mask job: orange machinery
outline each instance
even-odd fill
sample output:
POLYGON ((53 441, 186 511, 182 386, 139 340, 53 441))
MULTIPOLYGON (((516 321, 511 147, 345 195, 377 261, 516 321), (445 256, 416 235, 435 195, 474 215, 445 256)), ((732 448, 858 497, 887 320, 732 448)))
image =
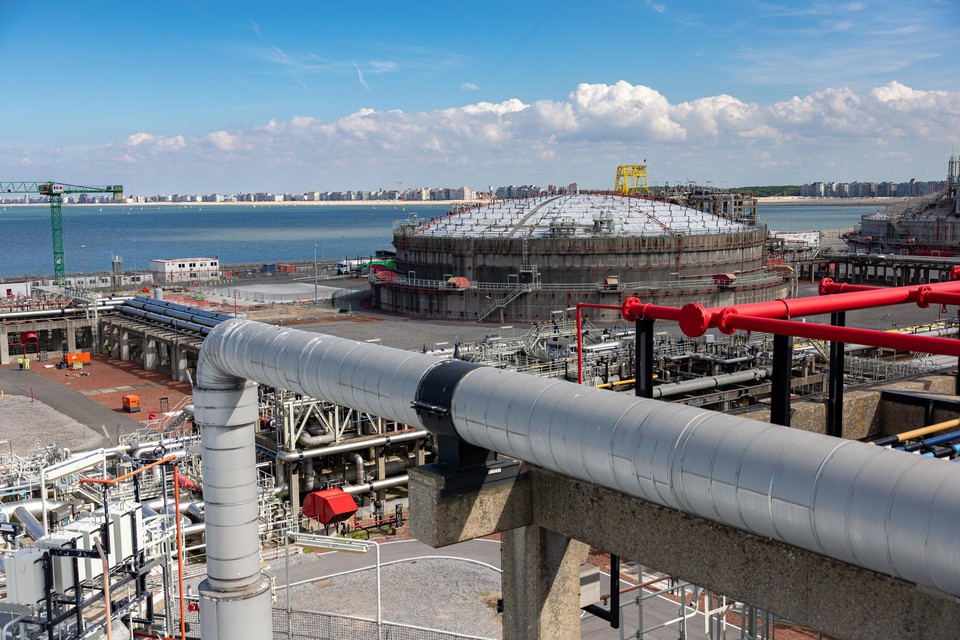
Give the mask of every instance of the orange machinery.
POLYGON ((132 413, 141 411, 139 395, 122 395, 122 405, 123 411, 132 413))

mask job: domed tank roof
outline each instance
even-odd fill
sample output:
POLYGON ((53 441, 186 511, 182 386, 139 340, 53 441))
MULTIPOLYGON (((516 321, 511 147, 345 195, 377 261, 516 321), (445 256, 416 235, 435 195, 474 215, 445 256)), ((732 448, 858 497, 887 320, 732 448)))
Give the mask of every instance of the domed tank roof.
POLYGON ((412 235, 435 237, 522 238, 551 238, 686 235, 701 235, 741 231, 751 228, 711 213, 671 203, 607 194, 583 194, 551 196, 503 201, 466 210, 432 220, 417 228, 412 235))

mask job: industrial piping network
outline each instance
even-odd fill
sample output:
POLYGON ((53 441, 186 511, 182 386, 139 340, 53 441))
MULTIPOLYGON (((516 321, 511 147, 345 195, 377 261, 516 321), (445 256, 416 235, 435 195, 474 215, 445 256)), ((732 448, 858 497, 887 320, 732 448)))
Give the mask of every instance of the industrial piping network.
POLYGON ((194 394, 196 421, 202 429, 208 579, 200 586, 202 638, 272 638, 269 583, 259 570, 254 438, 257 407, 255 381, 365 411, 421 429, 443 430, 424 408, 426 397, 440 401, 454 433, 462 441, 648 501, 954 595, 960 595, 960 555, 954 535, 960 524, 960 472, 955 465, 878 447, 685 406, 615 394, 559 380, 543 378, 287 328, 236 319, 223 322, 209 333, 199 356, 194 394))

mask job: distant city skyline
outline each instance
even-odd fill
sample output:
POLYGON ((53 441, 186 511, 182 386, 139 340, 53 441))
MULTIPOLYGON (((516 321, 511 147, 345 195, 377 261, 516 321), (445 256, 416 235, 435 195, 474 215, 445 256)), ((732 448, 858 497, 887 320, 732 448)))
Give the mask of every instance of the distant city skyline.
MULTIPOLYGON (((509 184, 483 190, 464 186, 455 188, 443 187, 425 187, 407 188, 401 191, 394 189, 327 191, 312 190, 282 193, 241 191, 233 194, 216 192, 208 193, 137 194, 125 193, 123 202, 130 204, 169 203, 293 202, 392 201, 415 202, 471 201, 536 196, 542 194, 574 193, 578 191, 602 191, 607 189, 583 187, 576 182, 564 185, 509 184)), ((729 186, 733 190, 771 186, 799 188, 799 196, 806 198, 879 198, 918 197, 941 191, 947 187, 947 180, 922 181, 911 179, 897 182, 889 181, 816 181, 802 184, 729 186)), ((70 204, 116 204, 112 195, 99 193, 64 196, 64 202, 70 204)), ((31 204, 45 204, 49 200, 44 196, 25 194, 0 193, 0 203, 31 204)), ((719 191, 726 189, 727 185, 700 185, 679 183, 667 189, 689 187, 719 191)), ((651 185, 651 192, 664 186, 651 185)))
POLYGON ((15 63, 5 69, 6 98, 0 106, 0 180, 57 180, 80 184, 122 184, 134 193, 403 189, 404 185, 472 185, 476 190, 507 183, 579 183, 591 189, 612 186, 616 165, 647 162, 651 184, 689 182, 735 185, 798 184, 825 180, 943 180, 949 155, 960 151, 960 82, 954 62, 960 31, 960 3, 950 0, 854 0, 838 4, 741 1, 601 0, 592 4, 563 0, 548 4, 490 1, 482 7, 428 1, 414 5, 295 1, 268 5, 247 0, 152 3, 101 2, 96 9, 63 0, 13 1, 0 4, 0 56, 15 63), (42 16, 55 16, 56 37, 43 37, 42 16))

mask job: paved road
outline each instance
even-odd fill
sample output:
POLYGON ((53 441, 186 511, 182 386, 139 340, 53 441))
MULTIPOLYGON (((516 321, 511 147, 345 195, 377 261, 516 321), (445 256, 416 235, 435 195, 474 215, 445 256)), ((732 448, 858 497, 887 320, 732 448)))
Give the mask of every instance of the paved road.
POLYGON ((4 393, 29 397, 32 393, 37 401, 41 402, 85 425, 98 434, 102 434, 101 425, 106 425, 111 432, 117 425, 121 425, 125 431, 136 431, 143 425, 127 415, 113 411, 82 394, 41 376, 31 371, 21 371, 15 366, 0 367, 0 387, 4 393))

